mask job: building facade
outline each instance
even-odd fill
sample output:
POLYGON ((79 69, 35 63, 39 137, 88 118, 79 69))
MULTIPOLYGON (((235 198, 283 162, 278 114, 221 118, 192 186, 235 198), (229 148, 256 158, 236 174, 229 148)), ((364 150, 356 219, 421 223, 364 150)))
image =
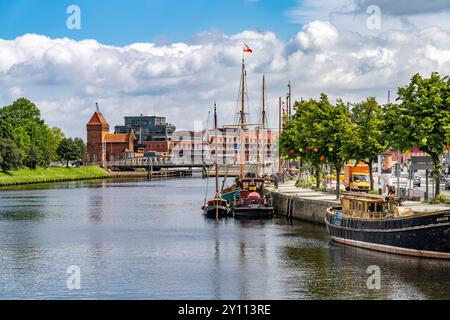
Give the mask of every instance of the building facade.
POLYGON ((87 162, 90 163, 100 164, 106 161, 113 161, 126 159, 133 156, 134 150, 135 135, 133 129, 126 133, 116 134, 110 134, 110 126, 101 112, 95 112, 87 125, 87 162))
POLYGON ((189 163, 198 164, 202 163, 211 164, 217 160, 219 165, 230 165, 263 163, 274 168, 278 160, 278 155, 275 142, 278 137, 278 132, 270 130, 250 130, 228 129, 217 129, 217 142, 215 130, 209 130, 201 132, 189 131, 177 131, 172 138, 172 155, 174 163, 189 163), (243 143, 243 149, 240 148, 243 143))
POLYGON ((135 134, 135 152, 156 152, 165 155, 169 155, 171 152, 171 146, 172 136, 177 128, 171 124, 168 124, 165 117, 149 116, 140 115, 142 116, 129 116, 124 119, 124 125, 118 126, 115 127, 115 134, 126 134, 132 130, 135 134))

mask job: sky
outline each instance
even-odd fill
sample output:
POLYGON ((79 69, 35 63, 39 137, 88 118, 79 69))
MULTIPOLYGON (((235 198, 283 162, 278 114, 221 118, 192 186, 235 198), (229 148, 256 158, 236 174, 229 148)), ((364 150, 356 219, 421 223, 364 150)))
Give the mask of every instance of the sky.
POLYGON ((207 120, 208 112, 216 100, 218 105, 220 122, 232 122, 236 113, 243 44, 248 44, 254 51, 246 57, 249 88, 249 107, 254 120, 261 104, 261 79, 266 74, 270 123, 276 127, 278 97, 286 97, 287 85, 291 80, 294 99, 317 98, 323 91, 333 100, 340 98, 352 102, 360 101, 370 96, 376 97, 381 104, 386 102, 388 89, 395 93, 399 86, 405 86, 415 73, 427 75, 434 71, 449 75, 450 65, 450 0, 421 1, 417 0, 233 0, 226 1, 198 0, 114 0, 70 0, 0 0, 0 106, 11 104, 18 97, 27 97, 37 104, 47 124, 61 128, 70 136, 86 137, 85 126, 94 111, 96 101, 112 126, 122 124, 124 115, 151 114, 163 116, 180 129, 194 129, 207 120), (80 8, 80 16, 73 17, 72 4, 80 8), (80 29, 67 27, 72 26, 79 22, 80 29))

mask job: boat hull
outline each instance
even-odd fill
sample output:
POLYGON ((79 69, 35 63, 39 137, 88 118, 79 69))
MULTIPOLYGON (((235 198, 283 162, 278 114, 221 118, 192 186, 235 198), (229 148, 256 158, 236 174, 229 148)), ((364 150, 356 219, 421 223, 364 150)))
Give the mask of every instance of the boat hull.
POLYGON ((274 214, 274 208, 272 207, 258 207, 245 206, 241 207, 237 207, 233 208, 233 214, 236 219, 272 219, 274 214))
POLYGON ((334 241, 342 244, 395 254, 442 259, 450 259, 450 211, 433 214, 414 216, 402 218, 369 220, 345 217, 337 218, 330 210, 326 219, 327 230, 334 241))
POLYGON ((226 218, 229 216, 230 212, 229 208, 224 206, 208 206, 205 210, 205 215, 207 218, 214 219, 218 217, 219 218, 226 218))

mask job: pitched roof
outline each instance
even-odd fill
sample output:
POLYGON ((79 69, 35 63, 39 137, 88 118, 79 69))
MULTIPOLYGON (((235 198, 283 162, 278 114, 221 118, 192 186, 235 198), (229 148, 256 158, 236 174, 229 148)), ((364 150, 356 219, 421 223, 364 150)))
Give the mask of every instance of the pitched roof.
POLYGON ((105 142, 110 143, 128 143, 129 141, 129 135, 127 134, 106 134, 104 138, 105 142))
POLYGON ((91 119, 88 123, 88 125, 109 125, 105 118, 104 117, 101 112, 95 112, 91 119))

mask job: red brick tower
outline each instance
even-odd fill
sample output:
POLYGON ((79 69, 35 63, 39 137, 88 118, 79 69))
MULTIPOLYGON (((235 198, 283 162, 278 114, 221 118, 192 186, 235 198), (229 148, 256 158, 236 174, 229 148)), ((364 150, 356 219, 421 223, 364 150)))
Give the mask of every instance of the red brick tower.
POLYGON ((101 112, 95 112, 91 119, 87 125, 87 161, 90 163, 98 163, 106 159, 106 151, 104 147, 105 137, 109 132, 110 127, 108 123, 104 117, 101 112))

